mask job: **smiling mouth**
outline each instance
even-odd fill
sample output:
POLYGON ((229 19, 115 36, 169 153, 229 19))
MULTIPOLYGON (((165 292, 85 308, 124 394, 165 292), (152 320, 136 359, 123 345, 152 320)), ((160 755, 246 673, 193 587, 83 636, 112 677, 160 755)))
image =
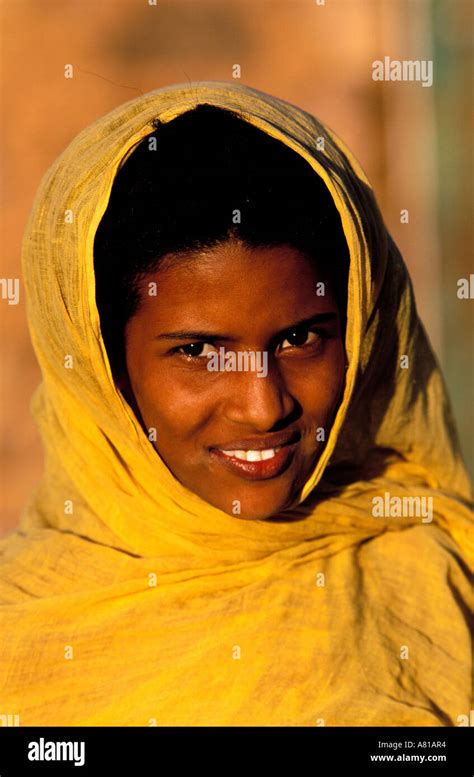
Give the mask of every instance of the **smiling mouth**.
POLYGON ((293 460, 299 441, 292 442, 294 443, 263 449, 231 450, 216 448, 210 448, 210 454, 220 462, 228 470, 245 479, 252 480, 263 480, 277 477, 287 470, 293 460))

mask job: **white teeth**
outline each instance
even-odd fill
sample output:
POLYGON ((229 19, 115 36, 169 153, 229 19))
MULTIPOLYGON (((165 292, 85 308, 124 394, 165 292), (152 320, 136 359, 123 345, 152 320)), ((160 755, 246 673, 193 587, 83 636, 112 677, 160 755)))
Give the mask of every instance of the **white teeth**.
POLYGON ((246 458, 248 462, 261 461, 262 459, 262 455, 263 451, 251 450, 250 450, 246 452, 246 458))
POLYGON ((273 458, 280 449, 281 446, 279 447, 263 450, 250 450, 246 451, 242 450, 233 451, 225 450, 221 451, 227 456, 240 459, 240 460, 252 462, 265 460, 273 458))

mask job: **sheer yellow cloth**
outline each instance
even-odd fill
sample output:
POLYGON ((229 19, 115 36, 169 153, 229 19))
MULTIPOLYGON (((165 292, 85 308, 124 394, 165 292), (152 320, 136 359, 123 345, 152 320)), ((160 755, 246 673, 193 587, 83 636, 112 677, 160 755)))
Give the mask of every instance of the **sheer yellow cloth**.
POLYGON ((129 725, 456 726, 471 707, 471 662, 469 620, 474 605, 470 580, 474 551, 470 485, 460 457, 443 380, 418 317, 406 267, 384 225, 365 174, 339 138, 313 116, 283 100, 233 82, 203 81, 161 88, 121 105, 80 133, 44 175, 23 237, 22 264, 30 332, 43 377, 31 404, 47 452, 44 475, 22 514, 19 529, 0 541, 0 714, 19 714, 21 725, 129 725), (349 361, 344 397, 321 458, 303 490, 300 505, 279 520, 249 521, 221 512, 181 486, 161 460, 113 380, 101 334, 94 287, 93 240, 119 166, 143 137, 153 131, 152 119, 167 121, 203 102, 227 108, 300 153, 326 182, 340 213, 351 256, 346 344, 349 361), (382 517, 373 510, 379 496, 384 506, 382 517), (396 503, 412 514, 397 515, 396 503))

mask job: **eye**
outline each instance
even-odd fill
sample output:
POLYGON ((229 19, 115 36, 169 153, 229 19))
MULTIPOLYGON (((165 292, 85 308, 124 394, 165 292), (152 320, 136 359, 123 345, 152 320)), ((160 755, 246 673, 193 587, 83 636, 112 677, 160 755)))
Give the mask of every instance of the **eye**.
POLYGON ((285 339, 280 346, 280 350, 288 350, 289 348, 310 346, 319 343, 324 333, 319 333, 306 329, 295 329, 285 339), (289 343, 289 346, 283 347, 283 343, 289 343))
POLYGON ((212 344, 208 343, 201 342, 197 342, 178 347, 175 349, 177 353, 179 353, 189 359, 196 358, 205 359, 210 351, 202 353, 206 346, 210 346, 211 349, 218 350, 212 344))

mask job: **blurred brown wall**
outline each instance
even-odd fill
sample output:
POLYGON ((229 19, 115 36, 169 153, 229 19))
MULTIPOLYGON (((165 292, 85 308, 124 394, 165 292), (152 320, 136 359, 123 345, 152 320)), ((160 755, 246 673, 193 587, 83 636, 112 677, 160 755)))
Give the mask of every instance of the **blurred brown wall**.
MULTIPOLYGON (((472 469, 472 337, 472 302, 457 299, 456 279, 470 276, 472 243, 472 115, 468 103, 472 57, 472 2, 427 0, 327 0, 323 6, 315 0, 159 0, 155 7, 146 0, 4 0, 0 3, 1 23, 1 277, 20 278, 20 242, 34 195, 43 173, 78 132, 117 105, 139 94, 168 84, 196 80, 232 80, 232 65, 241 65, 241 82, 301 106, 329 125, 344 140, 361 163, 374 188, 388 226, 412 273, 420 313, 447 376, 467 460, 472 469), (414 82, 379 82, 372 80, 372 62, 387 55, 395 59, 434 59, 434 85, 428 89, 414 82), (64 64, 75 66, 74 79, 64 79, 64 64), (409 224, 400 223, 400 210, 409 209, 409 224)), ((29 411, 30 398, 40 379, 26 324, 24 301, 20 290, 20 305, 0 304, 1 433, 0 534, 16 524, 24 503, 42 471, 42 448, 29 411)))

